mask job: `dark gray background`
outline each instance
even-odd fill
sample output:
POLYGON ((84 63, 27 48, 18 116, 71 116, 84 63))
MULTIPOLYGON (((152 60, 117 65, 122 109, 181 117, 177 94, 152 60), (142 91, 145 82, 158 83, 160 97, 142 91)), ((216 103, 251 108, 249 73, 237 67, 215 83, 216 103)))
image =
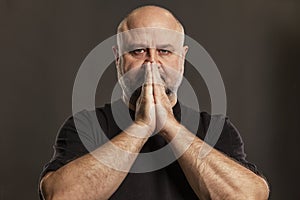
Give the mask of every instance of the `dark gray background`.
MULTIPOLYGON (((267 177, 271 185, 271 199, 300 199, 299 184, 299 132, 298 128, 299 114, 299 50, 300 22, 299 1, 286 0, 218 1, 213 0, 207 1, 115 1, 105 2, 93 0, 51 0, 0 0, 0 49, 1 132, 0 199, 37 199, 38 177, 43 165, 52 157, 52 146, 58 130, 62 123, 71 113, 71 99, 73 83, 77 71, 85 56, 99 43, 115 33, 117 24, 131 10, 140 5, 155 3, 169 8, 183 22, 187 34, 199 42, 210 54, 219 68, 225 84, 228 98, 228 114, 243 136, 249 160, 257 164, 267 177)), ((115 70, 112 64, 107 70, 99 85, 97 96, 97 105, 108 102, 110 92, 116 80, 115 70)), ((201 109, 209 110, 210 104, 205 85, 194 72, 192 67, 187 67, 186 76, 196 89, 201 104, 201 109)))

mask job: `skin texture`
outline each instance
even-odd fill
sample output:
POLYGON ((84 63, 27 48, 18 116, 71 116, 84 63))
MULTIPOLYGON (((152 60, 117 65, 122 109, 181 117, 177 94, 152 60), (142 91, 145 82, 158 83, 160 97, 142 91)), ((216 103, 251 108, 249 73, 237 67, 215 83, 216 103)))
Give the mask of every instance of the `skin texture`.
MULTIPOLYGON (((93 154, 125 170, 131 167, 137 155, 153 131, 157 130, 168 143, 176 136, 180 138, 171 143, 175 155, 186 148, 188 143, 192 143, 179 159, 179 163, 185 174, 189 183, 199 198, 204 199, 267 199, 269 192, 268 186, 263 179, 216 150, 212 150, 205 158, 198 157, 200 148, 206 145, 202 140, 196 137, 182 125, 177 122, 173 114, 172 109, 176 102, 176 93, 167 94, 166 90, 178 81, 183 72, 184 57, 187 51, 187 47, 181 45, 176 54, 171 53, 166 55, 164 49, 158 47, 163 38, 158 37, 150 31, 144 38, 154 38, 148 35, 155 35, 154 40, 148 41, 148 45, 133 51, 123 51, 120 42, 118 47, 113 47, 116 58, 116 64, 119 78, 131 71, 130 76, 134 80, 140 72, 145 77, 138 98, 130 100, 125 91, 123 91, 124 101, 136 110, 136 121, 125 130, 110 141, 120 148, 136 154, 124 154, 107 143, 95 150, 93 154), (169 71, 173 72, 178 76, 171 76, 169 71)), ((127 172, 117 171, 101 163, 92 155, 88 154, 73 161, 54 172, 48 173, 42 180, 40 186, 45 199, 107 199, 115 192, 126 176, 127 172)), ((120 24, 118 31, 127 31, 135 28, 152 27, 167 29, 183 33, 183 28, 169 11, 155 6, 147 6, 135 10, 125 19, 120 24)), ((123 42, 130 43, 130 35, 123 42)), ((128 86, 123 85, 123 90, 128 86)))

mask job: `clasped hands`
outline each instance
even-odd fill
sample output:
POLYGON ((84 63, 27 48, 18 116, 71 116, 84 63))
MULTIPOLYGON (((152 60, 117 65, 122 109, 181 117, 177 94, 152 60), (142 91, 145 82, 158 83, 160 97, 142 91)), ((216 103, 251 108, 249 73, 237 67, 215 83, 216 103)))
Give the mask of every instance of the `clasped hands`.
POLYGON ((174 127, 179 124, 175 118, 173 114, 172 106, 168 97, 165 91, 166 89, 161 78, 158 67, 155 63, 148 62, 145 66, 145 80, 141 90, 141 94, 136 103, 135 123, 141 126, 147 128, 151 133, 163 132, 167 132, 174 127))

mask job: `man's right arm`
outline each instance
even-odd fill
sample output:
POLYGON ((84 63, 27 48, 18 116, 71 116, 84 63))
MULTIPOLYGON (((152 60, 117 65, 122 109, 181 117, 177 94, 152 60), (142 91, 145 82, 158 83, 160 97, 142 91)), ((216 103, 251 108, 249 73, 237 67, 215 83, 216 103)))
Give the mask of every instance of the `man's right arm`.
POLYGON ((107 199, 114 193, 125 178, 136 157, 147 140, 148 136, 151 136, 151 131, 145 127, 135 123, 131 125, 131 126, 108 142, 92 152, 81 157, 67 164, 56 171, 47 173, 41 181, 40 185, 42 193, 45 199, 78 199, 82 200, 87 199, 107 199))
POLYGON ((42 194, 46 200, 61 199, 77 199, 81 200, 108 199, 117 189, 125 178, 141 149, 154 130, 156 125, 154 101, 153 97, 152 76, 150 65, 148 64, 146 68, 145 79, 146 84, 143 85, 141 94, 136 104, 136 113, 135 122, 125 130, 103 145, 92 152, 70 162, 54 172, 47 173, 41 181, 40 186, 42 194))

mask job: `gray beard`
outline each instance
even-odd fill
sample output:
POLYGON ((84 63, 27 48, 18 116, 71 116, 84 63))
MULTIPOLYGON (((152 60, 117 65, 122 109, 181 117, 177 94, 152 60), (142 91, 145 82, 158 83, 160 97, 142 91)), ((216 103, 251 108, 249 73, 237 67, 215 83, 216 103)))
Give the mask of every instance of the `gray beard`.
MULTIPOLYGON (((141 93, 142 85, 144 84, 145 80, 145 74, 144 67, 142 67, 135 77, 129 77, 130 74, 128 74, 122 75, 118 70, 118 81, 121 88, 123 92, 123 96, 134 106, 141 93)), ((180 85, 182 80, 182 76, 174 83, 167 83, 166 80, 166 76, 164 73, 160 73, 160 76, 162 80, 162 84, 164 85, 167 96, 173 95, 177 95, 177 91, 180 85)))

